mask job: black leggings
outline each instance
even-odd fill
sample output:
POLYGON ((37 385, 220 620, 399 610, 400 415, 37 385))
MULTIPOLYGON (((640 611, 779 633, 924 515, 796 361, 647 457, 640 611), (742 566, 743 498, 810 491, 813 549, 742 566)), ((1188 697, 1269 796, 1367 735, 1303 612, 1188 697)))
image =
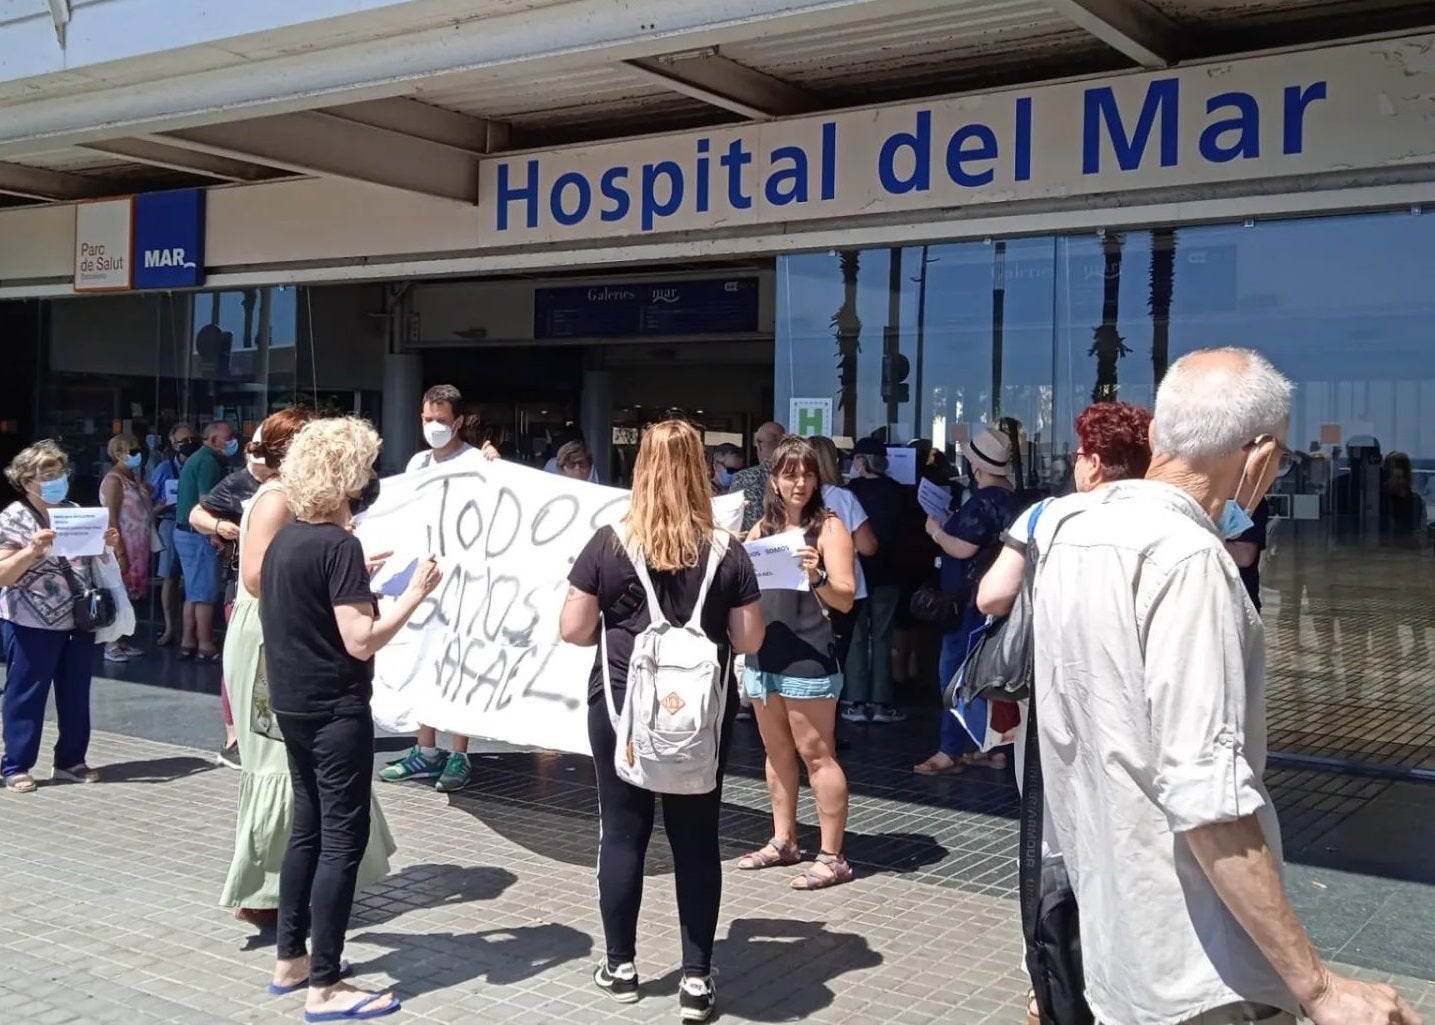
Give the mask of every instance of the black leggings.
POLYGON ((613 765, 616 739, 603 696, 590 704, 588 724, 599 794, 600 832, 598 887, 609 969, 635 960, 637 926, 642 897, 646 852, 655 822, 656 801, 661 796, 665 827, 673 857, 684 970, 685 975, 709 976, 721 900, 722 882, 719 831, 722 783, 738 701, 736 693, 730 691, 720 746, 718 785, 712 792, 702 795, 659 795, 620 780, 613 765))
POLYGON ((286 745, 295 800, 293 826, 281 870, 279 915, 277 926, 277 956, 282 959, 301 958, 306 952, 306 940, 312 935, 310 982, 312 986, 332 986, 340 981, 340 963, 360 865, 370 834, 374 725, 369 714, 327 719, 297 718, 280 713, 277 718, 286 745))

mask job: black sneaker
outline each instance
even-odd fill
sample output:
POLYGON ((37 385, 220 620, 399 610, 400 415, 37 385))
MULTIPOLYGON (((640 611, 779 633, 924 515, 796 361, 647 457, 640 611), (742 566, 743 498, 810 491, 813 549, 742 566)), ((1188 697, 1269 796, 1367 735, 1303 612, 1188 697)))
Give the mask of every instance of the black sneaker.
POLYGON ((621 965, 611 970, 604 961, 595 969, 593 979, 598 988, 620 1003, 633 1003, 639 999, 638 980, 635 965, 631 962, 621 965))
POLYGON ((219 765, 226 766, 238 770, 242 768, 240 754, 237 741, 224 748, 218 753, 217 762, 219 765))
POLYGON ((715 1008, 715 987, 711 979, 703 979, 692 977, 685 977, 681 984, 679 994, 680 998, 681 1020, 685 1022, 704 1022, 712 1015, 715 1008))

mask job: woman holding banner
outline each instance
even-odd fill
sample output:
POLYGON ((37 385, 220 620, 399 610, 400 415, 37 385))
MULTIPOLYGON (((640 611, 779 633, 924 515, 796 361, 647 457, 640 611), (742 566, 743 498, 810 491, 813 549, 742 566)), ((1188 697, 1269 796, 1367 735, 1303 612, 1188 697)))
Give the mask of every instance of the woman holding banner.
MULTIPOLYGON (((605 694, 605 673, 620 707, 627 691, 628 666, 636 636, 650 627, 648 597, 626 547, 635 540, 641 550, 660 610, 670 623, 690 623, 705 581, 715 530, 708 470, 698 432, 685 421, 667 420, 644 432, 635 464, 631 504, 621 533, 605 526, 594 535, 575 562, 559 627, 564 641, 582 646, 599 646, 588 685, 588 729, 598 786, 600 823, 599 898, 607 955, 593 973, 596 986, 624 1004, 639 999, 635 947, 647 846, 654 826, 656 794, 620 779, 613 763, 617 741, 605 694)), ((731 680, 718 751, 718 786, 706 794, 663 794, 664 822, 673 856, 684 958, 680 1000, 682 1021, 706 1021, 715 1007, 711 962, 722 889, 718 826, 725 763, 738 704, 731 680)), ((757 581, 747 552, 734 542, 720 560, 701 609, 701 629, 717 648, 720 665, 729 665, 733 654, 750 654, 759 648, 764 632, 757 581)))
MULTIPOLYGON (((293 821, 294 805, 287 751, 267 709, 268 691, 265 681, 263 633, 260 620, 259 599, 267 551, 278 532, 293 520, 286 489, 279 476, 294 436, 314 418, 309 410, 292 408, 272 414, 260 426, 247 450, 251 467, 265 481, 244 509, 239 526, 239 579, 223 652, 224 674, 229 693, 240 754, 241 773, 234 854, 220 900, 221 906, 235 908, 238 919, 263 926, 276 923, 280 899, 280 872, 293 821)), ((395 844, 376 803, 372 809, 372 825, 358 884, 367 886, 387 876, 395 844)))

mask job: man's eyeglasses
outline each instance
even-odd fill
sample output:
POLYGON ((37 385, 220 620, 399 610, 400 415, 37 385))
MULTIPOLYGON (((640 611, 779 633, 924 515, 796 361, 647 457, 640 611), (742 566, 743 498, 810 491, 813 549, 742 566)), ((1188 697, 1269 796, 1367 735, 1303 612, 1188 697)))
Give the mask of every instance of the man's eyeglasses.
POLYGON ((1245 446, 1248 449, 1255 448, 1270 442, 1276 443, 1278 450, 1278 458, 1277 477, 1282 477, 1288 474, 1293 467, 1296 460, 1294 452, 1281 443, 1272 434, 1262 434, 1254 439, 1245 446))

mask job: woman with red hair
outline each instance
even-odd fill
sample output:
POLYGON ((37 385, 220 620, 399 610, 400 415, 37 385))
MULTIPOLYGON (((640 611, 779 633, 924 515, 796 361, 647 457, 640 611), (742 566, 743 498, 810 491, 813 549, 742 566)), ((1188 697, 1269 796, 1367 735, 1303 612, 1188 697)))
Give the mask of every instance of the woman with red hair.
MULTIPOLYGON (((1075 421, 1078 443, 1073 470, 1077 495, 1088 494, 1116 481, 1144 477, 1151 461, 1150 431, 1151 415, 1147 410, 1120 401, 1090 404, 1075 421)), ((977 610, 986 615, 1005 616, 1011 609, 1022 583, 1027 563, 1026 549, 1031 540, 1034 518, 1045 501, 1025 510, 1007 531, 1002 552, 980 582, 977 597, 977 610)), ((1022 717, 1014 738, 1017 783, 1022 782, 1026 734, 1026 701, 1022 701, 1022 717)), ((1028 992, 1028 1025, 1040 1025, 1040 1015, 1034 992, 1028 992)), ((1043 825, 1043 859, 1056 856, 1049 842, 1054 834, 1046 821, 1043 825)), ((1081 498, 1074 496, 1058 500, 1063 506, 1081 498)))
MULTIPOLYGON (((246 450, 252 473, 263 482, 244 510, 237 535, 239 580, 223 652, 224 676, 232 706, 241 769, 235 849, 220 900, 221 906, 235 908, 238 919, 263 927, 278 920, 280 870, 295 814, 288 753, 269 706, 259 599, 265 556, 277 533, 294 519, 287 490, 278 476, 293 440, 315 415, 302 406, 278 411, 265 419, 246 450)), ((359 886, 370 885, 388 874, 388 857, 397 849, 377 804, 373 805, 370 838, 360 870, 359 886)), ((275 985, 283 990, 299 980, 276 979, 275 985)))

